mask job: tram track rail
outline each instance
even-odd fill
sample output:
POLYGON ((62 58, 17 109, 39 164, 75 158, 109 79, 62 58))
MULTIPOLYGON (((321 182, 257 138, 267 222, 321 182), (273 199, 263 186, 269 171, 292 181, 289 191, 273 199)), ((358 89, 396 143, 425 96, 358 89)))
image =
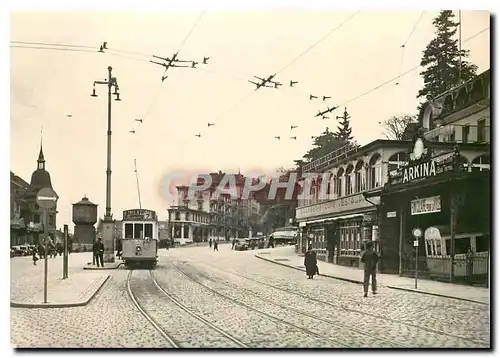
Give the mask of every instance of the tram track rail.
MULTIPOLYGON (((313 314, 308 313, 303 310, 288 306, 277 303, 270 299, 269 298, 259 297, 260 299, 269 303, 270 304, 281 308, 318 321, 326 323, 330 325, 335 328, 346 328, 353 332, 355 332, 365 337, 369 337, 378 341, 382 341, 387 343, 388 347, 386 348, 406 348, 408 347, 384 338, 379 335, 375 335, 359 329, 352 326, 332 321, 333 320, 326 319, 313 314)), ((216 283, 226 287, 231 288, 235 287, 239 290, 248 292, 255 295, 257 291, 243 287, 239 286, 235 284, 228 284, 219 279, 216 283)), ((206 274, 198 272, 197 274, 210 280, 214 281, 214 279, 206 274)))
POLYGON ((286 321, 280 318, 258 309, 231 297, 220 292, 195 279, 184 271, 175 265, 172 267, 183 276, 187 278, 191 281, 199 285, 208 291, 233 303, 237 305, 245 308, 267 318, 290 327, 314 337, 330 342, 342 348, 351 348, 350 346, 346 345, 339 341, 323 335, 321 335, 308 329, 286 321))
MULTIPOLYGON (((210 328, 218 333, 223 337, 235 344, 241 348, 251 348, 233 336, 205 319, 205 318, 195 312, 183 304, 160 285, 156 279, 152 270, 148 270, 152 282, 161 293, 162 291, 163 297, 167 298, 183 312, 194 318, 199 322, 210 328)), ((134 294, 130 284, 134 270, 131 270, 127 277, 127 290, 130 298, 138 310, 145 318, 169 343, 174 348, 184 348, 182 342, 178 339, 175 338, 163 328, 161 324, 149 314, 146 308, 142 305, 134 294)))
POLYGON ((346 307, 343 305, 338 305, 319 299, 310 296, 297 293, 291 290, 282 288, 247 276, 245 275, 224 269, 204 261, 196 261, 197 265, 199 263, 216 269, 217 270, 231 274, 235 276, 240 277, 259 284, 268 287, 305 299, 326 305, 336 309, 341 309, 345 311, 360 314, 387 321, 426 331, 430 333, 442 335, 457 339, 460 339, 479 344, 485 344, 489 346, 490 342, 482 339, 478 339, 449 333, 409 322, 397 319, 391 318, 381 315, 351 308, 346 307))

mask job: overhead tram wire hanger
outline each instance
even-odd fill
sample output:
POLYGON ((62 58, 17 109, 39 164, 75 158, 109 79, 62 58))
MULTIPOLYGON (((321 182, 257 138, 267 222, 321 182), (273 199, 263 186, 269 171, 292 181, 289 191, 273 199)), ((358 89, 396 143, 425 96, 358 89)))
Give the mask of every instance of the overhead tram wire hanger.
MULTIPOLYGON (((289 67, 293 64, 299 59, 323 41, 349 21, 360 13, 360 9, 343 21, 341 23, 331 30, 317 41, 310 46, 304 51, 290 62, 278 71, 277 70, 276 75, 277 75, 289 67)), ((215 117, 211 122, 217 123, 217 120, 222 118, 226 116, 236 108, 242 103, 244 102, 252 95, 256 92, 253 88, 248 94, 241 99, 237 101, 226 111, 221 115, 215 117)))

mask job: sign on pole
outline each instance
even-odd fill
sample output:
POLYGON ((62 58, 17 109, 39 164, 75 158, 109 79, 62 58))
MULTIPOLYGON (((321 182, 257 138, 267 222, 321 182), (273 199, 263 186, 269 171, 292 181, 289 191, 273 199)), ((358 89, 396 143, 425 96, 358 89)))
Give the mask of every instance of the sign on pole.
POLYGON ((42 188, 38 193, 36 198, 37 204, 38 204, 40 208, 47 209, 52 209, 56 207, 57 202, 58 198, 57 195, 52 189, 48 188, 42 188))
POLYGON ((52 189, 48 188, 42 188, 37 194, 36 200, 39 207, 43 209, 43 223, 45 240, 44 251, 45 258, 44 261, 44 303, 47 303, 47 299, 48 291, 47 287, 48 269, 48 246, 49 242, 48 235, 49 237, 48 224, 48 211, 56 207, 57 202, 58 198, 56 193, 52 189))
POLYGON ((414 236, 415 240, 414 239, 415 255, 415 289, 417 289, 418 281, 418 261, 419 257, 418 252, 419 244, 419 240, 422 236, 422 230, 419 228, 414 228, 412 231, 412 235, 414 236))

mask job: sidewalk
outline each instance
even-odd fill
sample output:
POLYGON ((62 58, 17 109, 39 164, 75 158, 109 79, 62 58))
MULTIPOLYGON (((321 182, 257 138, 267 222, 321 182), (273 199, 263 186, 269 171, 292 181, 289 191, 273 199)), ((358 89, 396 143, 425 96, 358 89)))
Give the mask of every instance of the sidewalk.
MULTIPOLYGON (((421 293, 450 298, 452 298, 484 304, 489 304, 490 298, 490 292, 488 288, 475 287, 422 279, 418 279, 418 289, 414 289, 414 278, 401 277, 397 275, 385 274, 377 274, 377 280, 380 286, 384 286, 389 288, 421 293)), ((305 271, 304 263, 304 258, 296 254, 293 247, 281 247, 273 249, 265 249, 257 250, 254 255, 258 258, 277 264, 303 271, 305 271)), ((359 284, 362 284, 363 273, 360 269, 331 264, 318 260, 318 264, 320 275, 359 284)))
POLYGON ((69 255, 68 266, 68 278, 63 280, 62 277, 62 257, 49 258, 47 286, 48 286, 47 303, 43 303, 44 273, 44 260, 39 260, 35 266, 30 257, 18 257, 12 258, 10 263, 11 279, 10 289, 11 303, 11 307, 39 308, 70 307, 87 305, 109 278, 110 274, 83 271, 82 268, 88 260, 90 254, 80 253, 74 253, 69 255))

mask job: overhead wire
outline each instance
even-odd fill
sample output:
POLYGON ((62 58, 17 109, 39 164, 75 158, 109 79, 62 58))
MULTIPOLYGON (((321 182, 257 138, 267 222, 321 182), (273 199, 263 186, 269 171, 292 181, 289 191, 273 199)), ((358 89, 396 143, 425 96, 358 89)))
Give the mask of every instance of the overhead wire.
MULTIPOLYGON (((310 46, 304 51, 294 58, 286 65, 276 72, 277 75, 282 72, 293 64, 303 56, 309 52, 315 47, 326 39, 330 36, 336 31, 338 30, 349 21, 351 20, 361 12, 361 10, 358 10, 331 30, 310 46)), ((234 103, 227 111, 223 112, 223 114, 218 116, 214 118, 213 123, 225 116, 231 112, 244 102, 252 95, 257 91, 253 90, 239 100, 234 103)))
MULTIPOLYGON (((418 69, 423 66, 419 64, 407 70, 403 73, 397 76, 385 81, 378 85, 354 97, 339 104, 339 108, 343 107, 372 93, 387 85, 396 80, 418 69)), ((483 33, 491 28, 489 26, 477 32, 473 35, 462 41, 463 44, 469 41, 483 33)))
POLYGON ((401 46, 402 50, 401 51, 401 56, 400 63, 398 71, 398 74, 401 74, 402 65, 403 65, 404 56, 406 52, 406 46, 409 41, 409 40, 416 29, 418 25, 422 19, 425 13, 425 10, 423 10, 420 15, 418 19, 414 24, 412 28, 412 29, 404 42, 401 46))

